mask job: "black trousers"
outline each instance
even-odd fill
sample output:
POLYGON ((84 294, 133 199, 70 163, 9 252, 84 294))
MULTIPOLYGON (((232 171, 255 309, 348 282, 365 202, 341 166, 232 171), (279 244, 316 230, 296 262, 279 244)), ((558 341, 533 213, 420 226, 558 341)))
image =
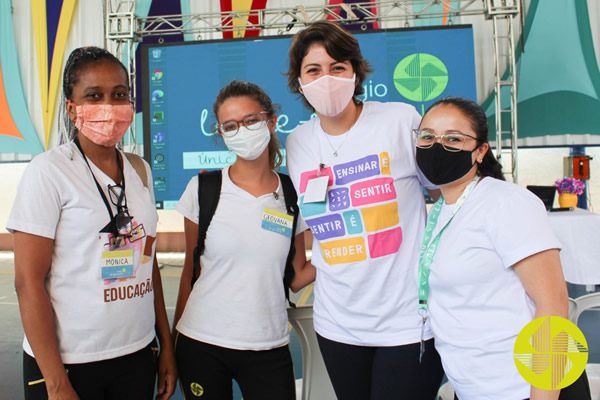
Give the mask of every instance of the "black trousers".
POLYGON ((292 359, 288 346, 267 350, 258 351, 229 349, 194 340, 178 332, 175 347, 176 360, 182 391, 186 399, 194 399, 199 397, 203 400, 231 400, 233 396, 232 387, 232 379, 236 380, 242 393, 244 400, 295 400, 295 382, 292 359))
MULTIPOLYGON (((591 395, 588 378, 585 369, 583 373, 574 383, 562 389, 558 400, 591 400, 591 395)), ((455 394, 454 400, 459 400, 455 394)), ((528 398, 523 400, 529 400, 528 398)))
POLYGON ((443 375, 443 370, 440 358, 435 348, 433 339, 425 341, 425 351, 421 364, 419 361, 420 343, 389 347, 377 347, 357 346, 333 341, 317 335, 320 348, 331 381, 338 400, 434 400, 439 389, 443 375))
MULTIPOLYGON (((81 400, 118 400, 122 399, 149 400, 153 398, 157 367, 157 360, 158 348, 155 340, 141 350, 131 354, 111 359, 81 364, 64 364, 71 384, 81 400)), ((23 371, 25 400, 44 400, 48 399, 47 389, 40 370, 35 358, 23 352, 23 371)))

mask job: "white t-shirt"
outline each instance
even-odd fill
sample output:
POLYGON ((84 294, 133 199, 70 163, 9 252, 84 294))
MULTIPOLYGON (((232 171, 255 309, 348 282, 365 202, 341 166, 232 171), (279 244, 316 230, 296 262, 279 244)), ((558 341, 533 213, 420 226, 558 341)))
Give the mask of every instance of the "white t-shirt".
MULTIPOLYGON (((127 206, 139 239, 128 244, 125 256, 133 258, 132 277, 103 279, 101 263, 103 251, 109 250, 109 233, 99 233, 111 221, 108 212, 87 165, 75 144, 71 142, 53 149, 34 158, 27 167, 20 182, 13 208, 7 223, 9 232, 19 231, 54 239, 51 265, 46 285, 54 313, 60 354, 64 363, 84 363, 113 358, 133 353, 148 345, 155 336, 154 327, 155 322, 152 277, 157 218, 152 190, 145 187, 136 171, 123 154, 127 206)), ((89 161, 93 173, 107 197, 107 187, 116 183, 89 161)), ((34 356, 25 336, 24 351, 34 356)), ((145 163, 148 178, 151 183, 151 171, 145 163)), ((114 215, 117 210, 108 197, 114 215)))
MULTIPOLYGON (((532 320, 535 313, 535 305, 527 294, 519 278, 511 266, 529 256, 549 249, 560 248, 560 244, 552 232, 545 208, 539 199, 522 187, 488 177, 479 182, 441 235, 430 273, 429 313, 436 347, 441 356, 445 372, 460 399, 522 399, 530 397, 530 386, 519 374, 512 356, 516 337, 523 327, 532 320)), ((449 219, 454 205, 444 205, 436 229, 449 219)))
MULTIPOLYGON (((329 136, 321 129, 319 118, 312 119, 296 129, 287 139, 287 162, 289 173, 299 194, 301 214, 314 234, 312 262, 317 269, 314 308, 314 323, 316 331, 322 336, 338 342, 368 346, 392 346, 412 343, 420 341, 422 321, 417 312, 417 262, 426 219, 423 185, 434 188, 419 172, 415 159, 415 148, 412 130, 418 127, 420 116, 412 106, 402 103, 365 102, 359 118, 350 130, 340 136, 329 136), (303 204, 308 180, 316 176, 320 162, 325 165, 320 174, 330 176, 326 201, 303 204)), ((431 338, 431 333, 426 325, 425 338, 431 338)))
MULTIPOLYGON (((176 329, 183 334, 199 341, 223 347, 241 350, 266 350, 283 346, 289 342, 289 336, 283 279, 286 261, 292 238, 281 231, 277 213, 287 214, 281 183, 277 190, 277 198, 271 193, 256 197, 234 184, 229 177, 229 166, 222 170, 223 177, 219 202, 207 231, 204 252, 200 259, 201 273, 194 285, 176 329)), ((196 175, 189 182, 176 207, 183 216, 197 224, 199 216, 198 191, 198 179, 196 175)), ((295 233, 300 233, 308 228, 299 217, 295 233)))

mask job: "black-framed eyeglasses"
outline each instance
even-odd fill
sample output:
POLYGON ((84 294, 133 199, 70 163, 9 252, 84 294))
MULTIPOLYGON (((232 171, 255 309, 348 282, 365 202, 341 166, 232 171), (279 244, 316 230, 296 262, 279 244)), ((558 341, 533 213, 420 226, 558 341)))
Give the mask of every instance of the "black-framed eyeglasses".
POLYGON ((117 233, 122 236, 127 236, 131 234, 132 230, 132 225, 131 221, 132 219, 128 211, 126 198, 124 189, 121 185, 117 184, 113 185, 108 185, 108 191, 111 202, 117 207, 117 213, 114 217, 114 220, 117 233))
POLYGON ((431 148, 435 142, 439 140, 444 149, 451 152, 458 152, 463 150, 465 142, 472 139, 478 142, 481 141, 476 137, 459 132, 452 132, 439 136, 430 131, 424 129, 418 130, 414 129, 414 133, 416 138, 416 147, 423 149, 431 148))
POLYGON ((217 124, 217 129, 223 136, 228 137, 232 137, 236 135, 241 125, 245 127, 250 130, 256 130, 261 129, 267 118, 268 112, 264 111, 252 113, 246 115, 240 120, 228 120, 217 124))

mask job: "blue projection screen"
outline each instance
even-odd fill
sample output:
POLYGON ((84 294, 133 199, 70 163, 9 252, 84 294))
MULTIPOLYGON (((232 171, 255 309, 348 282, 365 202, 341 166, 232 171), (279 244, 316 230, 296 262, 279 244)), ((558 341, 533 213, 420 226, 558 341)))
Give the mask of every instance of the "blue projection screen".
MULTIPOLYGON (((221 139, 213 134, 211 127, 215 120, 212 110, 213 103, 220 89, 234 79, 251 81, 262 87, 279 107, 277 132, 284 146, 288 133, 313 116, 303 105, 297 95, 291 94, 287 87, 288 52, 291 36, 260 38, 144 45, 142 50, 144 154, 152 169, 157 209, 173 209, 191 177, 200 171, 221 168, 235 161, 235 155, 227 150, 221 139)), ((476 85, 473 34, 471 25, 438 28, 383 30, 355 33, 360 43, 362 54, 373 65, 374 73, 368 76, 364 84, 365 92, 361 99, 365 101, 400 101, 412 104, 422 113, 433 101, 448 95, 462 96, 476 100, 476 85)))

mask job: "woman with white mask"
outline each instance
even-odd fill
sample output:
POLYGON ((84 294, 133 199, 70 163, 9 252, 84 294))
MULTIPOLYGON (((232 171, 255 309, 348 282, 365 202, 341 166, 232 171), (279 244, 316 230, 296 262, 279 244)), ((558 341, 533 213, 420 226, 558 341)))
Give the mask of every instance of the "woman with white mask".
POLYGON ((439 387, 443 373, 428 323, 417 314, 417 271, 419 247, 425 226, 426 212, 423 189, 427 188, 434 199, 440 192, 420 172, 415 161, 415 149, 411 132, 418 127, 421 117, 411 105, 400 103, 361 102, 357 99, 363 92, 363 83, 371 68, 360 52, 358 40, 335 23, 322 21, 311 25, 294 37, 289 53, 288 85, 292 92, 302 94, 305 105, 316 113, 316 117, 296 129, 287 139, 287 159, 290 176, 298 192, 301 213, 314 235, 312 262, 317 269, 314 306, 314 325, 328 372, 338 399, 433 399, 439 387))
POLYGON ((308 228, 298 216, 295 223, 286 208, 286 186, 296 196, 288 176, 274 172, 283 160, 275 129, 277 117, 271 100, 261 88, 249 82, 233 81, 219 92, 213 108, 218 122, 217 130, 227 146, 237 157, 234 164, 220 171, 221 185, 215 182, 218 203, 206 233, 203 252, 195 256, 199 234, 200 196, 205 199, 209 192, 205 190, 208 174, 193 177, 177 205, 177 209, 184 217, 186 254, 175 315, 176 358, 183 390, 186 398, 202 395, 203 399, 232 399, 232 379, 236 379, 245 400, 259 399, 288 400, 295 399, 295 382, 292 361, 288 346, 289 340, 284 279, 289 279, 285 261, 293 255, 291 289, 297 291, 314 280, 315 270, 305 257, 303 232, 308 228), (290 247, 292 240, 297 250, 294 254, 290 247), (199 273, 193 265, 199 259, 199 273))

